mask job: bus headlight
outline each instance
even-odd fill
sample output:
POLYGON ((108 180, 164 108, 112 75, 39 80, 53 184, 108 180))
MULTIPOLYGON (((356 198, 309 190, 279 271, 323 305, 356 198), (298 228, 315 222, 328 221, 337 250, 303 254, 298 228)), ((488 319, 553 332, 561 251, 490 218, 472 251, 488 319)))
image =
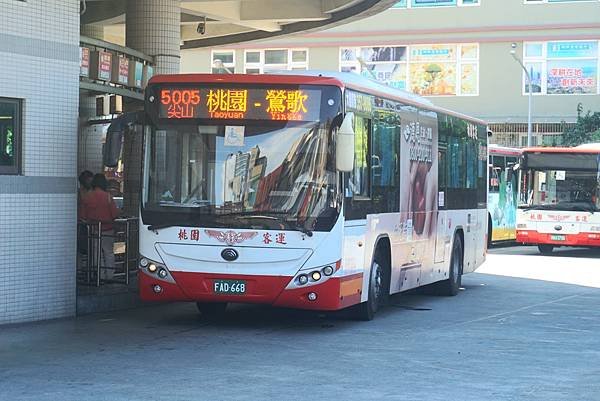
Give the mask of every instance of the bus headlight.
POLYGON ((164 279, 165 278, 168 276, 168 273, 166 269, 162 268, 158 271, 158 275, 159 277, 164 279))
POLYGON ((298 283, 301 285, 303 285, 307 283, 308 281, 308 276, 304 274, 298 276, 298 283))
POLYGON ((142 257, 139 262, 141 267, 147 267, 149 263, 149 260, 145 258, 142 257))
POLYGON ((320 272, 318 271, 314 271, 311 273, 311 277, 313 281, 319 281, 321 278, 322 277, 320 272))
POLYGON ((334 270, 331 266, 325 266, 322 271, 325 276, 331 276, 333 274, 334 270))
POLYGON ((149 272, 153 273, 157 271, 158 268, 157 268, 156 264, 152 263, 150 263, 147 268, 149 272))

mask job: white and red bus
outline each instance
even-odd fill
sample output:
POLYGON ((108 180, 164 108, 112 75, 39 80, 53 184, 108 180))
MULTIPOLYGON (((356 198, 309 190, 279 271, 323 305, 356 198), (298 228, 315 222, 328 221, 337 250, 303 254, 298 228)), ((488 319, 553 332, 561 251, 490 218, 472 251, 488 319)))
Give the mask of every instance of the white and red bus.
POLYGON ((537 245, 541 253, 549 255, 555 247, 567 246, 600 247, 600 144, 591 144, 570 148, 561 147, 549 148, 524 148, 520 165, 525 186, 527 190, 527 203, 519 206, 517 217, 517 242, 537 245))
POLYGON ((431 283, 442 294, 455 295, 459 289, 462 274, 475 270, 485 259, 487 223, 486 196, 487 131, 485 122, 435 107, 431 102, 353 74, 298 72, 287 75, 178 75, 153 77, 146 90, 146 118, 141 206, 139 290, 143 301, 194 301, 202 312, 213 313, 223 311, 227 303, 261 303, 275 306, 328 311, 355 306, 357 316, 370 320, 389 295, 431 283))
POLYGON ((488 146, 488 153, 489 157, 488 162, 488 193, 487 204, 489 213, 488 234, 490 243, 495 243, 509 241, 514 241, 516 238, 516 219, 519 189, 519 176, 516 170, 521 152, 520 148, 514 148, 490 144, 488 146))

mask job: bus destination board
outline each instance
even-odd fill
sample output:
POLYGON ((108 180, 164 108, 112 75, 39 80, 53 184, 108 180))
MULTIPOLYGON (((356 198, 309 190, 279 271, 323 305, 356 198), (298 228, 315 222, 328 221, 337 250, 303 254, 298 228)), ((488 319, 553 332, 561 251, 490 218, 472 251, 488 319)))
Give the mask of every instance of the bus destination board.
POLYGON ((321 102, 321 92, 318 90, 270 88, 192 87, 162 87, 159 92, 159 118, 174 119, 239 119, 293 121, 319 121, 321 102))

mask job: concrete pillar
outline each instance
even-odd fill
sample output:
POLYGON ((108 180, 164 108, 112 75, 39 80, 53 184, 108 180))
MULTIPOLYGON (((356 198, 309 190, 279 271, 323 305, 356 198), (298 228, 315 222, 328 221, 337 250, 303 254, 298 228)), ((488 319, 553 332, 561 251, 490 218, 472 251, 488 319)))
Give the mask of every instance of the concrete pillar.
MULTIPOLYGON (((134 49, 154 58, 155 65, 153 74, 172 74, 180 72, 180 0, 128 0, 126 11, 126 46, 134 49)), ((127 214, 137 216, 139 204, 139 172, 141 168, 141 132, 137 131, 125 136, 123 157, 125 166, 124 172, 125 178, 124 210, 127 214)))
POLYGON ((154 58, 155 62, 155 74, 179 73, 180 67, 180 0, 128 0, 126 14, 126 46, 142 52, 154 58))

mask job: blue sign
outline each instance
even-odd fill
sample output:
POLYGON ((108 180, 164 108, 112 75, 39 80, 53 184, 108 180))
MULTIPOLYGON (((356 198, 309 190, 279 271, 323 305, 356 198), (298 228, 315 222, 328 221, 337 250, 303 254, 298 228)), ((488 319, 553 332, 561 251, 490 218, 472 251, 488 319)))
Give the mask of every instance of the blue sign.
POLYGON ((598 49, 598 41, 591 41, 587 42, 548 42, 547 57, 550 58, 575 58, 588 57, 593 58, 597 57, 598 49))

